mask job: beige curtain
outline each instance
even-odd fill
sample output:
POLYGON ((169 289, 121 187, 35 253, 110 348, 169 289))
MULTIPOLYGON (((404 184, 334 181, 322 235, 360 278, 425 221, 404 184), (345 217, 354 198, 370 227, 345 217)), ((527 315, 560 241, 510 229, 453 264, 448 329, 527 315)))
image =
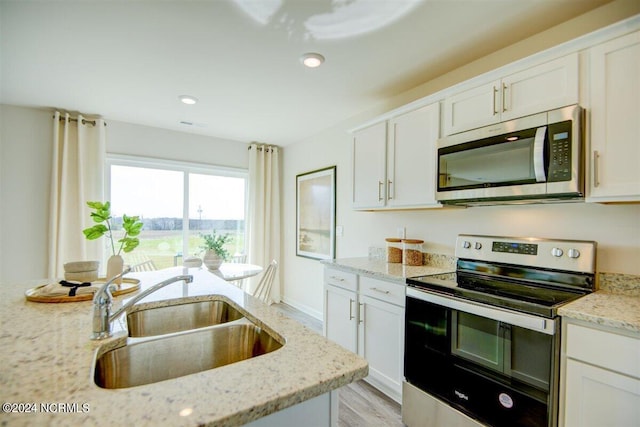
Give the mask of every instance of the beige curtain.
POLYGON ((94 241, 87 241, 82 233, 83 229, 93 224, 90 216, 90 210, 86 205, 87 201, 104 200, 104 174, 106 146, 106 133, 104 120, 98 119, 86 119, 81 115, 72 118, 68 113, 55 112, 53 120, 53 158, 50 202, 49 257, 48 272, 50 277, 64 277, 63 263, 70 261, 91 260, 103 260, 103 243, 101 239, 94 241))
MULTIPOLYGON (((280 261, 280 183, 279 150, 277 146, 254 144, 249 145, 249 218, 247 227, 248 241, 248 263, 261 265, 266 268, 272 260, 280 261)), ((270 299, 274 302, 280 302, 280 269, 278 269, 273 282, 270 299)), ((261 276, 261 274, 249 280, 247 291, 252 293, 261 276)))

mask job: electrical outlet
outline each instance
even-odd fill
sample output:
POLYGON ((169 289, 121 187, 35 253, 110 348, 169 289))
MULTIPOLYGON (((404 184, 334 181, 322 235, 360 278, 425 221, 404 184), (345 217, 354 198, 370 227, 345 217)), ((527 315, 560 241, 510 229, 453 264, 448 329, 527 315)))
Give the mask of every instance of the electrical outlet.
POLYGON ((336 237, 342 237, 343 235, 343 226, 341 225, 337 225, 335 231, 336 237))
POLYGON ((403 239, 406 238, 406 228, 404 227, 398 227, 397 230, 397 235, 398 237, 403 239))

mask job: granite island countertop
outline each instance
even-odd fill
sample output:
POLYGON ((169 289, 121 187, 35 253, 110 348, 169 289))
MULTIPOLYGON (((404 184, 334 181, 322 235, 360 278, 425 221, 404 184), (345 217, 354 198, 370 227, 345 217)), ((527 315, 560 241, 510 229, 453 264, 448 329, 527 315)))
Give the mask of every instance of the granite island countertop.
MULTIPOLYGON (((143 299, 140 303, 166 304, 166 300, 175 298, 202 299, 213 294, 218 295, 245 311, 251 320, 287 341, 282 348, 264 355, 210 370, 152 384, 122 389, 103 389, 94 384, 92 366, 95 353, 99 346, 126 339, 126 316, 121 316, 114 324, 114 336, 108 340, 90 341, 92 301, 52 304, 25 301, 24 293, 27 289, 46 282, 2 286, 3 294, 0 303, 0 391, 3 402, 24 403, 62 403, 74 413, 1 413, 0 425, 161 425, 184 426, 206 425, 225 426, 241 425, 338 388, 364 377, 369 373, 367 361, 346 350, 266 305, 204 269, 192 268, 186 273, 195 275, 192 284, 174 283, 143 299)), ((173 268, 154 272, 132 273, 128 277, 140 278, 142 289, 184 272, 184 268, 173 268)), ((115 310, 135 294, 128 294, 114 299, 115 310)))

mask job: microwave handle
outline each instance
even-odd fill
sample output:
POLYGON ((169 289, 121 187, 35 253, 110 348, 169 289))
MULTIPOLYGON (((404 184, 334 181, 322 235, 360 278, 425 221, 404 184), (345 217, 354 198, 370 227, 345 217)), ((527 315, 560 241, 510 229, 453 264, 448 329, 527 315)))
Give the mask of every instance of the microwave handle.
POLYGON ((544 151, 547 127, 544 126, 537 129, 534 140, 533 155, 533 163, 536 182, 546 182, 546 177, 544 161, 544 151))

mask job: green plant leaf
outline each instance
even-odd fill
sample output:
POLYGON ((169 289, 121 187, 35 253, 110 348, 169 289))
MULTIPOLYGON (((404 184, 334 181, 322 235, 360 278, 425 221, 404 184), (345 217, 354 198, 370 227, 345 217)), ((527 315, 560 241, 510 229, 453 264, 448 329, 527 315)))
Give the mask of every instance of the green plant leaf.
POLYGON ((128 253, 134 250, 139 244, 140 243, 138 238, 129 237, 125 237, 125 238, 119 240, 118 242, 122 244, 122 250, 126 253, 128 253))
POLYGON ((89 228, 83 229, 83 233, 88 240, 93 240, 97 239, 101 237, 106 233, 108 232, 108 228, 104 225, 100 224, 98 224, 89 228))

